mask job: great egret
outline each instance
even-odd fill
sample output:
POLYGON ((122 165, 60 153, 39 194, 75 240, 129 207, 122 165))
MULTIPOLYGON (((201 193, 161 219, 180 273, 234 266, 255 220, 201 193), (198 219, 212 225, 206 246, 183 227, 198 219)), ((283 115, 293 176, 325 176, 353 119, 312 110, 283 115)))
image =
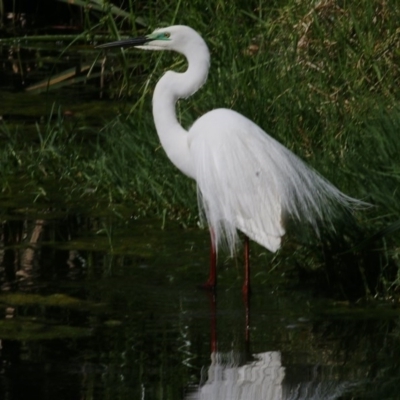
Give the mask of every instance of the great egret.
MULTIPOLYGON (((146 36, 113 42, 98 46, 99 48, 132 47, 148 50, 171 50, 183 54, 188 62, 188 69, 183 73, 167 71, 156 85, 153 97, 153 116, 160 141, 168 157, 179 170, 197 181, 199 205, 206 217, 211 233, 211 259, 210 276, 206 286, 216 287, 216 255, 219 244, 226 243, 232 254, 238 241, 237 229, 272 252, 276 252, 281 247, 281 238, 285 233, 284 218, 288 216, 311 224, 317 232, 320 220, 331 225, 338 208, 353 209, 365 203, 345 195, 249 119, 230 109, 216 109, 208 112, 197 120, 188 131, 181 126, 176 117, 175 106, 178 99, 187 98, 198 90, 206 81, 210 63, 210 55, 207 45, 200 35, 190 27, 178 25, 159 29, 146 36)), ((244 293, 249 291, 249 248, 247 239, 245 245, 245 278, 244 293)))

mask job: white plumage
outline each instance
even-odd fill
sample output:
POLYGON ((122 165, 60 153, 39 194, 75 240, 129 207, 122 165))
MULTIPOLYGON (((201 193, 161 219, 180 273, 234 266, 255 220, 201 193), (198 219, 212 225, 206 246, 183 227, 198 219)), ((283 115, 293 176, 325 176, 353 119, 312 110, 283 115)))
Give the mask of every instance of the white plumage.
POLYGON ((153 98, 153 115, 160 140, 169 158, 183 173, 197 181, 200 205, 213 232, 214 243, 216 247, 225 241, 232 253, 237 242, 237 230, 242 231, 252 239, 273 252, 280 248, 282 237, 285 233, 284 218, 288 216, 309 223, 317 232, 320 221, 330 225, 338 208, 355 208, 366 204, 344 194, 309 167, 290 151, 241 114, 228 109, 216 109, 199 118, 187 132, 176 119, 175 106, 178 99, 188 97, 204 84, 208 74, 210 58, 207 45, 197 32, 186 26, 173 26, 156 30, 146 37, 111 43, 100 47, 133 46, 150 50, 172 50, 182 54, 188 59, 188 69, 183 73, 168 71, 156 85, 153 98))
POLYGON ((224 239, 232 251, 237 240, 237 228, 254 240, 274 253, 280 247, 281 237, 285 232, 281 219, 282 213, 280 189, 275 169, 271 164, 274 160, 274 156, 270 154, 274 147, 269 146, 269 153, 265 153, 265 148, 272 139, 264 134, 262 130, 249 120, 234 111, 226 109, 219 109, 207 113, 195 123, 189 131, 189 148, 195 167, 195 175, 199 190, 200 205, 204 210, 209 225, 214 228, 216 247, 224 239), (216 133, 216 126, 220 127, 216 133))

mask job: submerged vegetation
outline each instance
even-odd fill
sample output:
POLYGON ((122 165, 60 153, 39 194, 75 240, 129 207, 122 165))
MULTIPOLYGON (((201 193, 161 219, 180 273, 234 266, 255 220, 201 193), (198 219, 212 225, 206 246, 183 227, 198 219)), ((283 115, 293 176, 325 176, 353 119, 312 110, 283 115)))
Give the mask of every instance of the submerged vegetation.
MULTIPOLYGON (((177 111, 184 126, 188 126, 204 112, 217 107, 233 108, 247 116, 314 167, 346 193, 371 203, 376 207, 357 216, 365 234, 343 234, 353 247, 364 242, 371 252, 371 245, 364 237, 375 234, 373 244, 381 280, 366 292, 391 294, 398 284, 399 252, 397 223, 400 213, 400 140, 400 31, 398 26, 400 7, 396 2, 381 0, 360 0, 356 2, 277 0, 270 2, 242 1, 158 1, 151 3, 130 0, 125 2, 96 0, 82 1, 66 6, 80 30, 76 35, 25 37, 22 46, 36 49, 37 62, 29 74, 23 60, 19 60, 20 74, 32 78, 24 89, 29 90, 32 102, 40 102, 53 91, 60 90, 55 106, 51 101, 46 115, 37 115, 33 127, 13 122, 13 110, 3 113, 6 106, 0 103, 3 120, 0 129, 0 179, 2 183, 1 201, 20 196, 40 204, 60 202, 66 207, 75 207, 86 202, 98 207, 121 205, 130 209, 135 216, 154 216, 179 219, 185 224, 197 222, 196 186, 170 164, 158 142, 151 116, 151 94, 157 80, 167 69, 185 70, 185 61, 179 56, 167 54, 144 54, 135 50, 104 53, 92 48, 95 44, 125 35, 144 34, 159 26, 186 24, 201 32, 211 50, 212 63, 208 82, 193 98, 180 102, 177 111), (98 85, 98 96, 103 98, 104 108, 98 108, 95 122, 89 125, 78 110, 80 104, 64 103, 63 94, 71 96, 70 89, 76 87, 75 97, 84 86, 98 85), (46 49, 37 43, 50 43, 62 40, 64 48, 52 55, 45 80, 38 71, 47 62, 42 55, 46 49), (64 55, 84 49, 79 68, 62 70, 64 55), (108 116, 111 101, 120 106, 113 117, 108 116)), ((15 37, 22 29, 11 28, 2 20, 0 46, 3 52, 10 47, 16 52, 15 37)), ((323 262, 327 260, 327 250, 333 243, 324 243, 323 262)), ((362 262, 357 267, 360 271, 368 267, 362 262)))

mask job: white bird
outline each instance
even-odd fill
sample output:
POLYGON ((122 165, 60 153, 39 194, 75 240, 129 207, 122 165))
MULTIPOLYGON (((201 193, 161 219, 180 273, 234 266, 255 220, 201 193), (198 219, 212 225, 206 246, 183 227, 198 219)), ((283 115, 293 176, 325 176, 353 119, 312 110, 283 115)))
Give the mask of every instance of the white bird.
MULTIPOLYGON (((344 194, 250 120, 231 109, 214 109, 201 117, 186 131, 177 120, 175 106, 178 100, 193 95, 206 81, 210 64, 210 55, 207 45, 200 35, 190 27, 177 25, 156 30, 147 36, 119 41, 97 46, 101 48, 120 47, 135 47, 147 50, 173 50, 185 56, 188 62, 188 69, 182 73, 167 71, 157 84, 153 96, 153 115, 157 132, 162 145, 171 162, 183 173, 197 182, 200 209, 205 216, 210 227, 212 247, 210 277, 206 285, 213 288, 216 283, 216 252, 221 243, 225 243, 233 254, 238 240, 238 230, 273 253, 281 247, 281 239, 285 232, 284 220, 288 217, 310 224, 317 232, 320 221, 331 226, 338 210, 359 208, 367 204, 344 194)), ((249 248, 247 239, 245 247, 246 279, 243 290, 249 292, 249 248)))

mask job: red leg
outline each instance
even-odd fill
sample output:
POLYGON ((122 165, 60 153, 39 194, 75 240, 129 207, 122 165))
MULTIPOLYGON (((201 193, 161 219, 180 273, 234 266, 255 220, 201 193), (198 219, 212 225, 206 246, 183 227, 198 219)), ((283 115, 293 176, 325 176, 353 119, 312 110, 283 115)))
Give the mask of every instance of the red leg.
POLYGON ((249 256, 250 250, 249 239, 246 235, 244 241, 244 254, 245 274, 245 278, 242 290, 244 296, 246 297, 249 295, 250 291, 250 265, 249 256))
POLYGON ((244 299, 245 311, 245 346, 247 354, 247 355, 250 354, 250 309, 249 292, 246 293, 248 294, 243 294, 244 299))
POLYGON ((202 286, 204 289, 211 290, 215 289, 216 285, 217 278, 216 271, 217 255, 216 251, 214 233, 212 228, 210 228, 211 243, 210 250, 210 274, 208 279, 206 283, 202 286))
POLYGON ((245 335, 246 349, 249 353, 250 339, 250 304, 249 300, 250 288, 250 266, 249 257, 250 249, 249 238, 245 235, 244 244, 244 252, 245 274, 245 278, 242 290, 245 307, 245 335))

